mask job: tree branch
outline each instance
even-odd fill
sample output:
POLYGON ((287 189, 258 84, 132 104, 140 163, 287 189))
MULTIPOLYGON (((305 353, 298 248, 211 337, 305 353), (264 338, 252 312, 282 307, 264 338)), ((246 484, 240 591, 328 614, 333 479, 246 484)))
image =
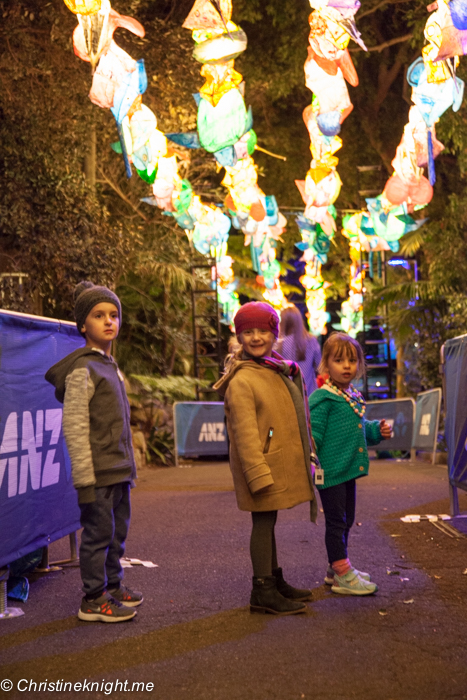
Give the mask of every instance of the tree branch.
POLYGON ((122 191, 118 185, 108 178, 102 169, 98 167, 99 172, 102 176, 107 184, 119 195, 121 199, 127 203, 147 224, 150 220, 143 214, 139 210, 131 201, 122 191))
MULTIPOLYGON (((411 33, 406 35, 392 39, 377 45, 373 47, 369 47, 368 50, 369 52, 374 51, 380 52, 386 48, 399 43, 405 42, 413 38, 413 34, 411 33)), ((362 47, 354 48, 348 50, 351 52, 356 52, 363 51, 362 47)))
POLYGON ((372 14, 380 9, 386 5, 391 4, 399 4, 404 2, 408 2, 410 0, 383 0, 372 8, 363 12, 358 12, 358 18, 359 20, 368 15, 372 14))
POLYGON ((387 96, 392 85, 404 64, 406 46, 402 46, 400 47, 393 65, 389 70, 382 64, 380 73, 378 81, 378 91, 373 106, 374 115, 376 117, 383 102, 387 96))

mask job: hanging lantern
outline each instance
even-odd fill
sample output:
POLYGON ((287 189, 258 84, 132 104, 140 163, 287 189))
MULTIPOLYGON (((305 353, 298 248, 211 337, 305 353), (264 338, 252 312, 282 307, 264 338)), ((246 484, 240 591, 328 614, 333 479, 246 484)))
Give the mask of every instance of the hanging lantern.
POLYGON ((78 20, 84 35, 85 42, 88 56, 91 63, 92 71, 94 72, 104 47, 107 36, 107 29, 109 20, 110 6, 109 0, 103 0, 101 8, 95 13, 84 15, 78 13, 78 20))
POLYGON ((84 16, 91 15, 97 12, 101 9, 102 0, 64 0, 65 4, 69 10, 75 14, 86 15, 84 16))

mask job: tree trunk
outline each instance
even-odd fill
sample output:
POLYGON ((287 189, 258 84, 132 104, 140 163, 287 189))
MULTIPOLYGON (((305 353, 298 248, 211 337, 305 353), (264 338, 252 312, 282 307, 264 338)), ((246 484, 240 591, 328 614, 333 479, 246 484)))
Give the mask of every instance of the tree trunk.
POLYGON ((95 125, 93 125, 90 132, 87 152, 84 159, 84 171, 87 182, 92 189, 95 189, 96 181, 96 132, 95 125))
POLYGON ((396 368, 397 366, 396 377, 396 398, 403 398, 406 396, 405 377, 404 349, 402 345, 397 349, 396 368))

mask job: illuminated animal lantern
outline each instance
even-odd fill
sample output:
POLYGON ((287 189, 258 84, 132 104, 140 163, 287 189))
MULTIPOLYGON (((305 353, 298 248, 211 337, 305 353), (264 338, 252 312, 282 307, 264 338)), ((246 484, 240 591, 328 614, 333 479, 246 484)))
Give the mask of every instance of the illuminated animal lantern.
POLYGON ((101 8, 102 0, 64 0, 65 4, 69 10, 75 14, 79 14, 83 16, 91 15, 97 13, 101 8))
POLYGON ((135 111, 131 110, 122 121, 122 129, 126 150, 130 159, 142 179, 152 184, 156 178, 159 159, 167 155, 167 140, 164 134, 157 129, 157 118, 151 110, 141 103, 135 111))
MULTIPOLYGON (((416 168, 423 168, 428 166, 430 158, 428 147, 428 132, 430 132, 431 150, 431 154, 434 160, 442 151, 444 146, 436 137, 436 131, 435 126, 427 127, 422 115, 417 107, 414 104, 409 111, 409 120, 405 127, 401 143, 405 144, 406 151, 410 154, 411 161, 416 168)), ((397 169, 393 162, 393 166, 398 173, 401 174, 400 169, 397 169)), ((396 159, 399 157, 396 152, 396 159)))
POLYGON ((346 38, 345 33, 350 38, 360 45, 362 49, 367 50, 355 23, 354 16, 360 7, 360 2, 357 0, 331 0, 326 2, 326 0, 310 0, 310 6, 316 10, 323 19, 325 19, 328 25, 328 32, 331 36, 331 42, 335 44, 338 48, 345 48, 348 44, 349 39, 346 38))
POLYGON ((459 30, 467 30, 467 4, 466 0, 451 0, 449 3, 449 8, 453 24, 459 30))
POLYGON ((90 62, 93 70, 93 82, 89 97, 92 102, 103 108, 110 108, 116 120, 119 134, 121 152, 124 158, 127 176, 131 177, 132 171, 121 127, 123 120, 147 88, 147 79, 143 60, 135 61, 113 41, 113 34, 118 27, 123 27, 142 38, 145 33, 141 24, 132 18, 123 16, 111 9, 109 0, 101 0, 100 8, 96 13, 84 15, 77 14, 79 22, 73 33, 73 43, 75 54, 83 60, 90 62))
POLYGON ((226 288, 233 284, 235 279, 233 269, 232 270, 233 261, 232 256, 224 255, 217 263, 217 274, 219 283, 221 287, 226 288))
POLYGON ((223 317, 221 321, 232 327, 234 317, 240 307, 238 295, 235 290, 234 284, 231 289, 230 287, 217 286, 219 304, 221 304, 223 317))
MULTIPOLYGON (((112 79, 113 73, 117 74, 122 70, 121 65, 126 65, 130 58, 113 40, 113 34, 117 28, 122 27, 142 38, 145 34, 143 26, 133 18, 121 15, 111 8, 109 0, 102 0, 100 9, 96 13, 83 16, 78 14, 79 23, 73 32, 73 46, 76 55, 83 60, 90 62, 94 71, 102 55, 109 54, 105 67, 101 67, 101 80, 108 74, 109 79, 112 79)), ((94 87, 97 93, 97 86, 94 87)))
POLYGON ((232 88, 223 94, 214 107, 210 99, 200 98, 198 106, 197 125, 201 146, 210 153, 215 153, 232 146, 246 133, 251 130, 253 123, 251 111, 246 109, 242 94, 237 88, 232 88))
POLYGON ((327 155, 332 155, 342 147, 342 139, 338 136, 325 136, 319 128, 317 120, 317 114, 319 107, 317 100, 313 96, 312 104, 306 107, 303 113, 303 119, 308 130, 310 138, 310 148, 313 159, 318 160, 324 159, 327 155))
POLYGON ((334 219, 328 210, 329 206, 333 204, 339 194, 342 183, 336 169, 326 166, 322 167, 319 163, 312 161, 311 167, 308 173, 305 181, 295 181, 304 202, 306 206, 305 211, 305 217, 311 221, 320 223, 326 234, 330 236, 335 230, 335 224, 334 219))
POLYGON ((266 213, 260 204, 259 206, 261 191, 257 184, 257 168, 251 156, 238 161, 236 165, 232 167, 226 167, 226 174, 221 183, 228 189, 233 205, 234 210, 243 213, 249 214, 254 204, 258 205, 252 212, 252 217, 258 221, 262 220, 266 213))
POLYGON ((276 309, 279 310, 285 307, 288 303, 288 301, 284 294, 280 285, 279 279, 277 279, 274 289, 265 289, 262 293, 264 299, 269 303, 276 309))
POLYGON ((415 178, 410 184, 400 178, 399 174, 395 173, 387 182, 384 190, 383 195, 391 204, 396 205, 407 203, 407 208, 408 212, 413 211, 415 206, 419 207, 427 205, 431 200, 433 196, 433 188, 430 184, 427 178, 422 175, 417 179, 415 178))
POLYGON ((363 331, 363 316, 362 312, 363 306, 363 298, 361 294, 352 292, 349 292, 349 298, 341 304, 341 326, 343 331, 355 338, 359 332, 363 331))
MULTIPOLYGON (((310 28, 309 43, 314 53, 321 58, 326 59, 332 62, 341 57, 349 42, 350 38, 347 32, 339 27, 336 22, 322 16, 320 11, 311 12, 309 19, 310 28)), ((338 17, 340 18, 340 14, 336 11, 338 17)))
POLYGON ((257 282, 269 289, 275 289, 278 284, 281 271, 280 265, 276 259, 276 247, 287 224, 286 218, 279 212, 276 200, 273 196, 266 197, 262 195, 261 202, 266 213, 265 217, 258 223, 255 233, 245 236, 245 245, 250 245, 251 254, 253 269, 258 273, 257 282))
POLYGON ((328 235, 319 223, 313 223, 303 215, 297 215, 296 221, 300 231, 302 240, 298 243, 296 243, 296 247, 303 252, 302 260, 308 264, 313 263, 319 266, 326 263, 331 241, 335 232, 333 231, 328 235))
POLYGON ((377 198, 366 199, 368 210, 375 233, 386 241, 393 252, 399 251, 399 239, 408 232, 415 231, 426 222, 426 219, 421 219, 416 221, 408 215, 406 205, 402 204, 393 208, 388 212, 385 209, 381 194, 377 198))
POLYGON ((156 177, 152 186, 155 202, 158 207, 164 210, 171 212, 175 211, 172 201, 172 197, 175 193, 175 198, 182 187, 182 180, 178 173, 178 167, 175 155, 165 157, 161 157, 158 162, 158 167, 156 177))
POLYGON ((408 70, 407 79, 412 88, 412 100, 417 107, 425 122, 428 127, 433 126, 447 109, 452 106, 453 111, 458 111, 462 103, 464 88, 464 82, 458 78, 450 78, 442 83, 428 83, 426 70, 424 66, 423 59, 419 58, 411 64, 408 70))
POLYGON ((216 248, 223 245, 227 241, 231 225, 229 217, 222 213, 220 209, 212 205, 204 204, 195 196, 190 207, 190 211, 196 221, 191 238, 196 249, 201 253, 205 255, 209 253, 212 248, 216 248))
POLYGON ((200 93, 202 97, 210 102, 215 107, 223 96, 232 89, 238 88, 242 82, 243 76, 234 69, 234 61, 232 60, 226 63, 216 64, 206 64, 202 66, 200 73, 206 80, 205 84, 200 88, 200 93))
POLYGON ((339 194, 342 183, 338 174, 334 167, 336 163, 337 159, 331 156, 325 161, 312 161, 306 177, 304 192, 308 199, 307 205, 319 207, 327 207, 335 202, 339 194))
POLYGON ((340 132, 341 124, 353 108, 342 71, 338 66, 335 74, 331 75, 324 70, 314 58, 314 54, 309 48, 309 56, 304 65, 306 86, 313 92, 319 105, 319 112, 317 116, 318 125, 323 134, 327 136, 335 136, 340 132))
MULTIPOLYGON (((434 160, 444 148, 443 144, 436 138, 435 126, 428 127, 417 106, 413 105, 409 111, 409 120, 404 128, 404 132, 392 163, 396 173, 403 182, 410 186, 419 183, 423 168, 428 167, 430 186, 435 183, 434 160)), ((425 189, 424 195, 428 195, 429 191, 425 189)))
MULTIPOLYGON (((443 0, 438 0, 435 5, 438 8, 429 17, 426 23, 424 33, 428 43, 424 50, 423 54, 426 59, 434 63, 455 57, 461 56, 467 54, 467 28, 461 29, 457 27, 454 23, 451 11, 451 3, 443 0)), ((454 9, 457 26, 465 26, 465 4, 458 2, 454 9)), ((448 70, 453 74, 448 65, 448 70)))
POLYGON ((196 60, 204 64, 200 73, 206 80, 197 97, 198 107, 197 126, 201 146, 210 153, 214 153, 223 166, 235 166, 238 157, 233 147, 252 126, 251 110, 246 109, 240 89, 243 77, 234 68, 234 58, 246 49, 247 43, 246 34, 230 20, 232 9, 231 0, 212 3, 208 0, 197 0, 183 26, 191 30, 195 45, 193 55, 196 60))
POLYGON ((366 252, 374 252, 390 250, 389 244, 381 237, 376 234, 370 218, 367 213, 362 211, 351 215, 344 216, 342 222, 342 234, 349 239, 350 247, 359 254, 363 250, 366 252))
POLYGON ((352 18, 361 6, 360 0, 309 0, 311 7, 318 10, 325 8, 334 8, 338 10, 343 19, 348 18, 348 19, 352 18))
POLYGON ((326 300, 325 287, 328 286, 323 280, 320 267, 316 269, 312 263, 305 266, 305 273, 300 279, 301 284, 306 288, 306 300, 308 323, 310 331, 315 335, 318 336, 326 333, 326 325, 331 319, 330 315, 326 310, 326 300))
POLYGON ((224 63, 239 56, 247 48, 247 38, 244 32, 235 24, 231 21, 232 7, 231 0, 217 0, 213 3, 209 0, 196 0, 194 6, 183 24, 184 28, 191 29, 195 47, 192 56, 200 63, 224 63))
POLYGON ((310 28, 308 58, 305 64, 306 85, 316 96, 319 106, 317 120, 320 130, 327 136, 334 136, 339 133, 341 124, 353 108, 346 85, 345 80, 354 86, 358 85, 358 77, 347 49, 348 44, 351 37, 366 49, 356 28, 353 16, 358 8, 356 3, 344 2, 340 5, 328 3, 310 1, 311 6, 317 8, 309 17, 310 28))

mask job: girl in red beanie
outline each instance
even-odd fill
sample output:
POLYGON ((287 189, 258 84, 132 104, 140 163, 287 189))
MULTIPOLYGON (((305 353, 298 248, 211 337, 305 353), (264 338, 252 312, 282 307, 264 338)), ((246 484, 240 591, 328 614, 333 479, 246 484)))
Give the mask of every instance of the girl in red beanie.
POLYGON ((311 519, 315 521, 317 512, 310 466, 313 456, 310 446, 310 434, 307 407, 300 369, 296 363, 286 361, 272 349, 278 336, 279 320, 277 313, 268 303, 250 302, 240 308, 234 319, 236 333, 241 349, 229 358, 224 375, 214 387, 224 397, 227 426, 230 442, 230 461, 238 507, 252 513, 253 525, 250 544, 250 551, 253 569, 253 588, 250 600, 250 611, 255 612, 288 615, 306 612, 304 601, 311 599, 311 591, 292 587, 283 578, 282 570, 278 565, 274 530, 278 511, 309 501, 311 506, 311 519))

